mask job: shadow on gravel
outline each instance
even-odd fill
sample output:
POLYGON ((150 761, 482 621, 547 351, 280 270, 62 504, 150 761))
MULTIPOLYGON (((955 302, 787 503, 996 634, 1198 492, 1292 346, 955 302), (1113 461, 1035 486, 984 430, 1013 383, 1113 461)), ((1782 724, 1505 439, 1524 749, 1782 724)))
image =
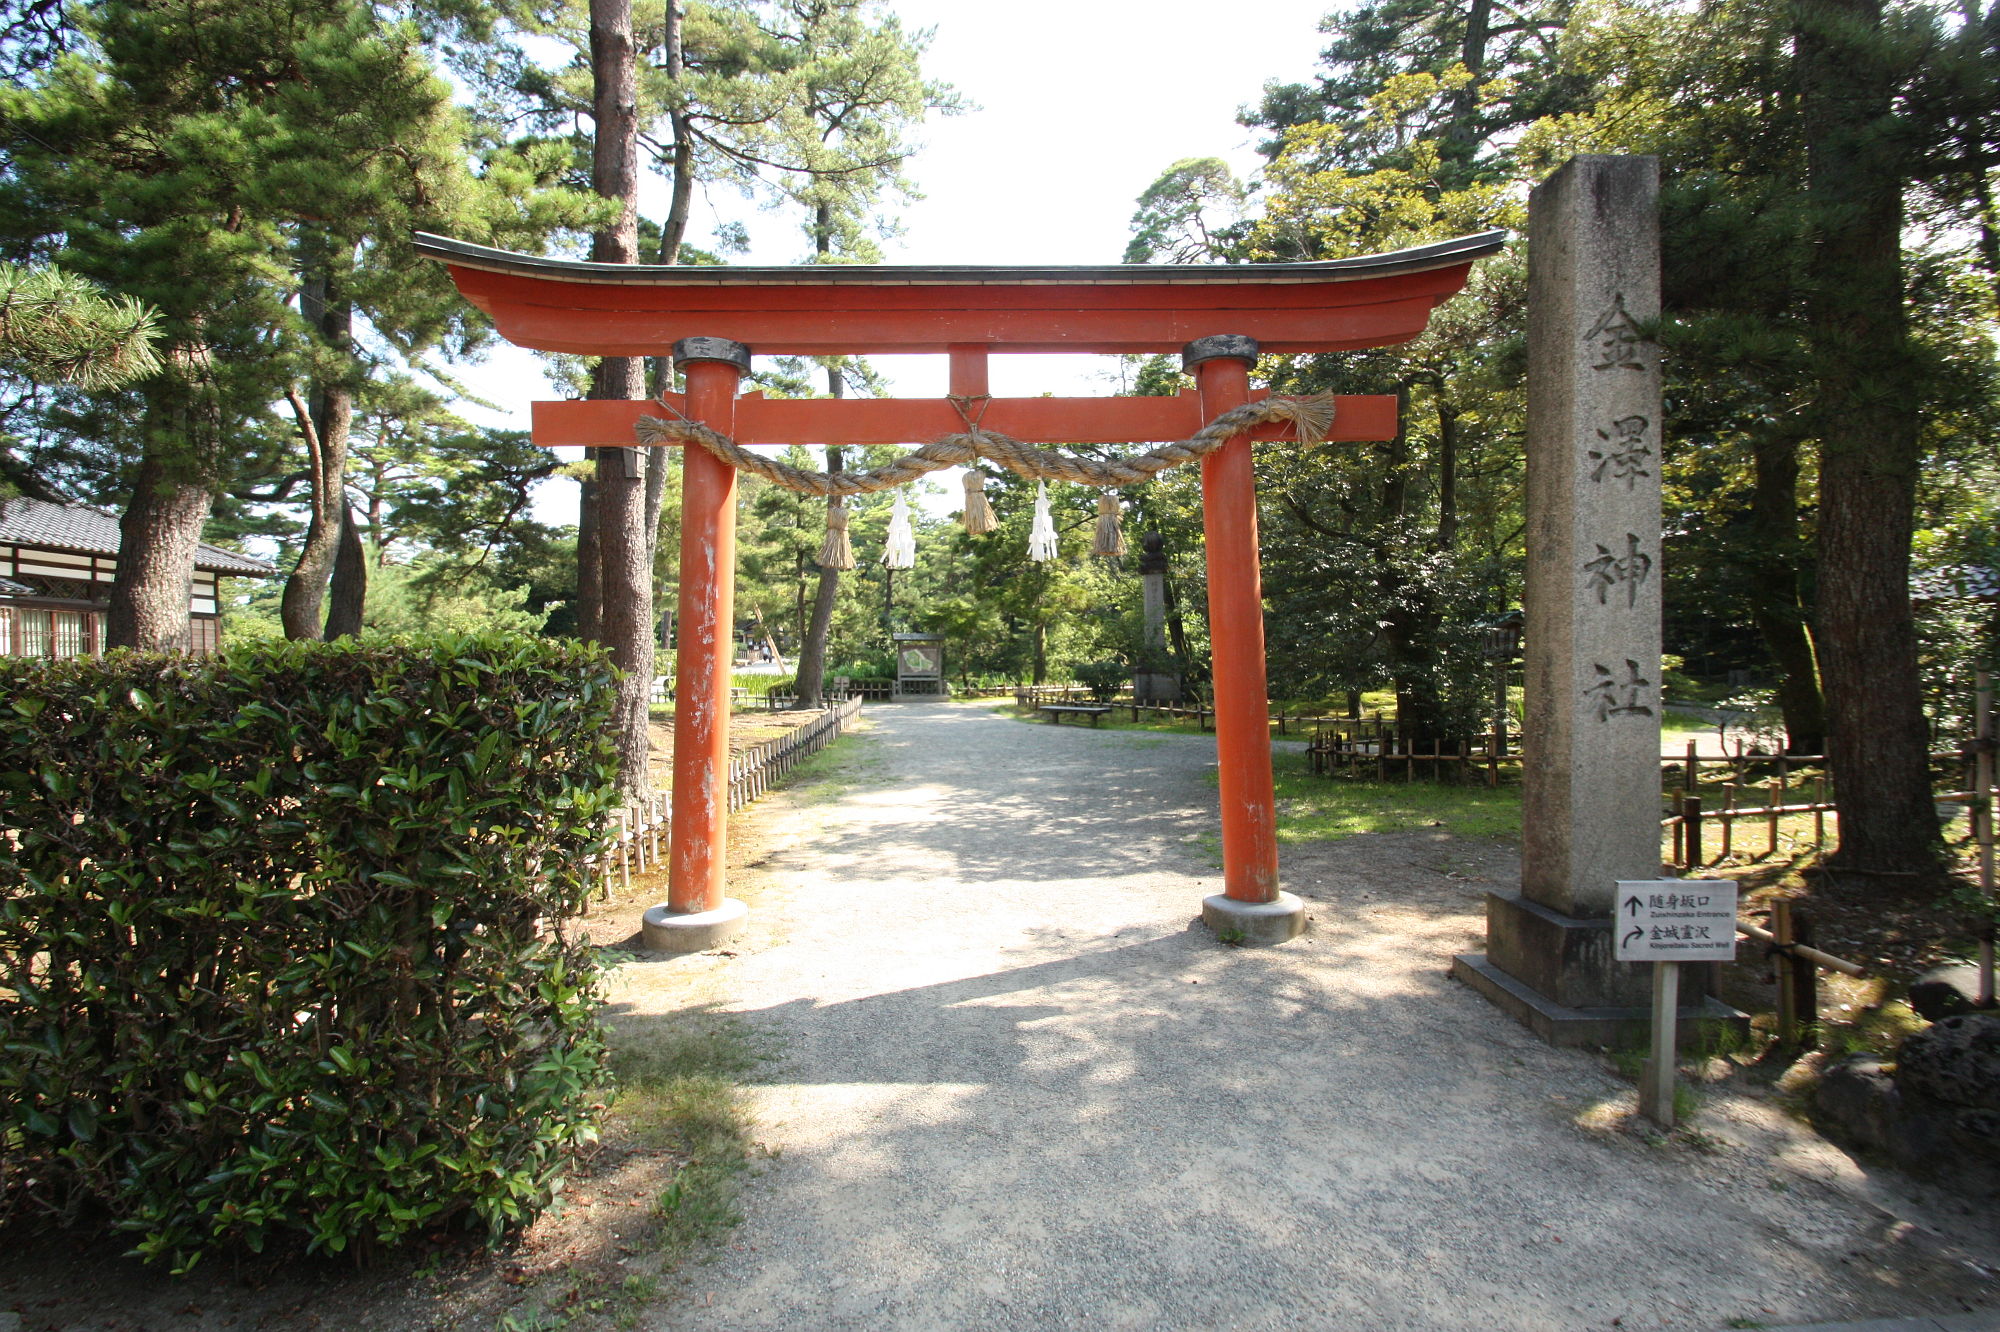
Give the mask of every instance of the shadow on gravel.
POLYGON ((1715 1157, 1592 1126, 1631 1089, 1589 1058, 1543 1046, 1444 975, 1449 958, 1479 934, 1479 893, 1506 872, 1506 854, 1417 833, 1286 854, 1286 881, 1317 918, 1306 937, 1276 950, 1229 950, 1198 927, 1162 927, 1162 898, 1216 878, 1193 847, 1215 824, 1211 739, 1132 747, 1080 728, 1025 727, 980 710, 933 706, 875 713, 884 773, 843 797, 821 832, 771 858, 776 871, 800 873, 785 1002, 740 1004, 745 1019, 783 1034, 787 1050, 769 1093, 791 1141, 778 1171, 783 1202, 743 1265, 731 1326, 1199 1326, 1372 1328, 1716 1327, 1737 1316, 1796 1322, 1827 1311, 1888 1313, 1990 1289, 1821 1183, 1815 1158, 1715 1157), (941 975, 963 948, 974 975, 898 986, 895 975, 941 975), (824 938, 843 960, 818 960, 803 941, 824 938), (1069 911, 1078 893, 1111 910, 1069 911))

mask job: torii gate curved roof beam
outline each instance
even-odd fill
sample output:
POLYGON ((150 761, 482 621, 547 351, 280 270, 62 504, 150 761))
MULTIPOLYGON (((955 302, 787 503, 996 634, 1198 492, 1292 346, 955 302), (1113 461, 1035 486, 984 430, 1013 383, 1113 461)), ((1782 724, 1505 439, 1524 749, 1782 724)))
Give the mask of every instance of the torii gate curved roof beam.
POLYGON ((505 339, 533 349, 594 355, 656 355, 683 336, 723 337, 774 355, 942 353, 959 346, 1005 353, 1165 354, 1214 333, 1248 335, 1269 353, 1321 352, 1390 345, 1419 336, 1432 309, 1463 286, 1472 262, 1502 248, 1505 232, 1489 232, 1389 253, 1320 262, 1234 265, 964 266, 823 265, 788 267, 617 265, 530 256, 427 234, 416 236, 417 251, 446 263, 462 294, 490 316, 505 339))

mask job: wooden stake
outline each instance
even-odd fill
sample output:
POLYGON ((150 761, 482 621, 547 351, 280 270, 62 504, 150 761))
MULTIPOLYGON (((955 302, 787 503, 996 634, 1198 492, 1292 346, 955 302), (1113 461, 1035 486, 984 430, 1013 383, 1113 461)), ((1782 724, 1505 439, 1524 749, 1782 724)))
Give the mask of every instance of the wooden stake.
POLYGON ((1804 911, 1795 909, 1790 912, 1795 964, 1792 973, 1792 1007, 1802 1044, 1815 1040, 1819 1016, 1818 987, 1819 968, 1812 959, 1809 946, 1813 937, 1810 918, 1804 911))
POLYGON ((629 893, 631 885, 631 850, 629 836, 629 823, 626 809, 620 808, 618 821, 620 829, 618 849, 621 883, 622 889, 629 893))
POLYGON ((1781 1045, 1789 1048, 1797 1045, 1799 1016, 1796 1008, 1797 993, 1794 979, 1795 969, 1802 964, 1792 954, 1789 946, 1794 943, 1791 902, 1780 898, 1772 905, 1771 930, 1777 945, 1773 958, 1776 981, 1776 1008, 1777 1034, 1781 1045))

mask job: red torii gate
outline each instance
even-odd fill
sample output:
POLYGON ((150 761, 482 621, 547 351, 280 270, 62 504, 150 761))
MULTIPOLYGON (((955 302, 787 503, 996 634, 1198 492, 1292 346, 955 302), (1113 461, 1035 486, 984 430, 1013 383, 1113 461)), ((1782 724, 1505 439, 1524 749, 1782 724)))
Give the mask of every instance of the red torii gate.
MULTIPOLYGON (((1223 412, 1265 395, 1250 390, 1247 373, 1258 354, 1324 352, 1392 345, 1418 337, 1435 306, 1462 288, 1472 263, 1502 246, 1498 231, 1396 252, 1317 263, 1069 267, 905 266, 703 267, 617 265, 532 257, 425 234, 417 250, 446 263, 462 295, 491 316, 503 338, 527 348, 600 356, 656 356, 671 347, 686 376, 687 393, 665 397, 670 408, 744 444, 892 444, 933 439, 965 429, 965 419, 950 399, 770 400, 736 391, 752 352, 776 355, 948 354, 952 397, 987 399, 989 353, 1181 354, 1198 387, 1177 397, 988 399, 980 426, 1028 443, 1143 443, 1185 439, 1223 412)), ((1201 461, 1226 891, 1204 901, 1203 916, 1217 932, 1259 944, 1292 938, 1303 927, 1303 905, 1278 885, 1252 441, 1287 433, 1271 425, 1236 436, 1201 461)), ((667 910, 648 925, 680 926, 680 947, 706 948, 742 914, 724 895, 736 470, 698 447, 684 457, 676 724, 667 910)), ((532 435, 538 445, 633 446, 638 419, 659 409, 642 401, 535 402, 532 435)), ((1329 441, 1392 439, 1398 426, 1393 396, 1340 397, 1329 441)))

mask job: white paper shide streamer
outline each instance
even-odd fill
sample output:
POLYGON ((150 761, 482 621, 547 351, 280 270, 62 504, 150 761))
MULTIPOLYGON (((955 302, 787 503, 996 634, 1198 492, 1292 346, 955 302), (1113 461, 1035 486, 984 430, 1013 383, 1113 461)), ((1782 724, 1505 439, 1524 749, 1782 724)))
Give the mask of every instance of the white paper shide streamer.
POLYGON ((1056 559, 1058 555, 1058 539, 1053 525, 1045 482, 1038 482, 1036 499, 1029 542, 1029 558, 1037 562, 1044 562, 1056 559))
POLYGON ((895 495, 882 558, 883 565, 890 569, 909 569, 914 567, 916 550, 914 534, 905 492, 899 489, 895 495))

